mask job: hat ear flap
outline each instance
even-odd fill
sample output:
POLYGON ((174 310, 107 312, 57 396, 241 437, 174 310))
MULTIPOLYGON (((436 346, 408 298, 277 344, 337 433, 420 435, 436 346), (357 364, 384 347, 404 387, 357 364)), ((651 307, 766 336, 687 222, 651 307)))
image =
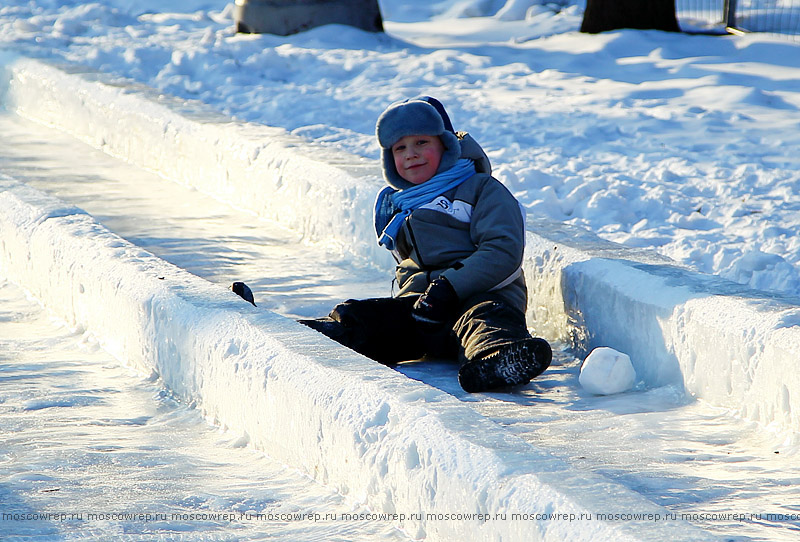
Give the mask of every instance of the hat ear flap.
POLYGON ((446 131, 438 136, 443 144, 445 150, 441 158, 437 173, 440 173, 452 168, 461 157, 462 152, 460 140, 453 132, 446 131))

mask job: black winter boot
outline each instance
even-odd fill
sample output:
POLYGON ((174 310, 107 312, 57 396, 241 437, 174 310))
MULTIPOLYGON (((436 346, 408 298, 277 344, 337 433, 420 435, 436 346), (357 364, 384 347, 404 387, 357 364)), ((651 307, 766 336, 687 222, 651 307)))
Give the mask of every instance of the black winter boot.
POLYGON ((347 346, 352 342, 352 330, 340 322, 329 317, 314 319, 304 319, 298 320, 298 322, 317 331, 338 342, 347 346))
POLYGON ((552 352, 549 345, 545 340, 538 338, 530 338, 503 346, 492 353, 467 362, 459 370, 458 379, 460 384, 465 391, 472 393, 503 387, 525 384, 543 372, 550 364, 552 357, 552 352))

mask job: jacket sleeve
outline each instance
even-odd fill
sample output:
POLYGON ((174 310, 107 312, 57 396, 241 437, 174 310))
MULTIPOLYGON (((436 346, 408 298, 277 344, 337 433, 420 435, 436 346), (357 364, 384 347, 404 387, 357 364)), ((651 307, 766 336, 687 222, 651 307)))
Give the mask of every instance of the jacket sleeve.
POLYGON ((489 291, 503 286, 520 276, 524 251, 525 235, 525 226, 524 213, 516 198, 496 179, 489 177, 479 194, 473 206, 470 224, 470 235, 476 249, 473 253, 442 273, 452 285, 461 300, 476 294, 489 291))

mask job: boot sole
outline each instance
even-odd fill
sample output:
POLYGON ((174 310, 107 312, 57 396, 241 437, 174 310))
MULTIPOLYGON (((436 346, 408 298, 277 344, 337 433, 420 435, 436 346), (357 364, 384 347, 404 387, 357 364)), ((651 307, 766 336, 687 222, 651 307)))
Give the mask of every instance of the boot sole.
POLYGON ((550 364, 552 352, 548 343, 542 339, 536 338, 531 338, 501 348, 491 355, 468 362, 460 369, 458 377, 459 382, 463 389, 470 393, 474 393, 491 389, 526 384, 543 372, 550 364))

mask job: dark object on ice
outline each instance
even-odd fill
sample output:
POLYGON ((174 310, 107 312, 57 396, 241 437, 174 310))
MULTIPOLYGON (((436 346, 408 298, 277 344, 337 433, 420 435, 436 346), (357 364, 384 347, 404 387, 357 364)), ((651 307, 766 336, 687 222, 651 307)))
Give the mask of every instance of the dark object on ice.
POLYGON ((236 31, 242 33, 267 33, 285 36, 308 30, 315 27, 327 24, 342 24, 356 27, 366 31, 383 32, 382 18, 377 0, 235 0, 234 19, 236 31))
POLYGON ((469 361, 463 365, 459 371, 458 378, 460 384, 465 391, 472 393, 515 385, 526 384, 545 370, 550 364, 552 357, 552 352, 549 345, 545 340, 538 338, 531 338, 501 347, 495 352, 489 355, 469 361))
POLYGON ((233 282, 230 288, 232 291, 241 297, 255 306, 254 298, 253 294, 251 290, 245 283, 241 282, 233 282))

